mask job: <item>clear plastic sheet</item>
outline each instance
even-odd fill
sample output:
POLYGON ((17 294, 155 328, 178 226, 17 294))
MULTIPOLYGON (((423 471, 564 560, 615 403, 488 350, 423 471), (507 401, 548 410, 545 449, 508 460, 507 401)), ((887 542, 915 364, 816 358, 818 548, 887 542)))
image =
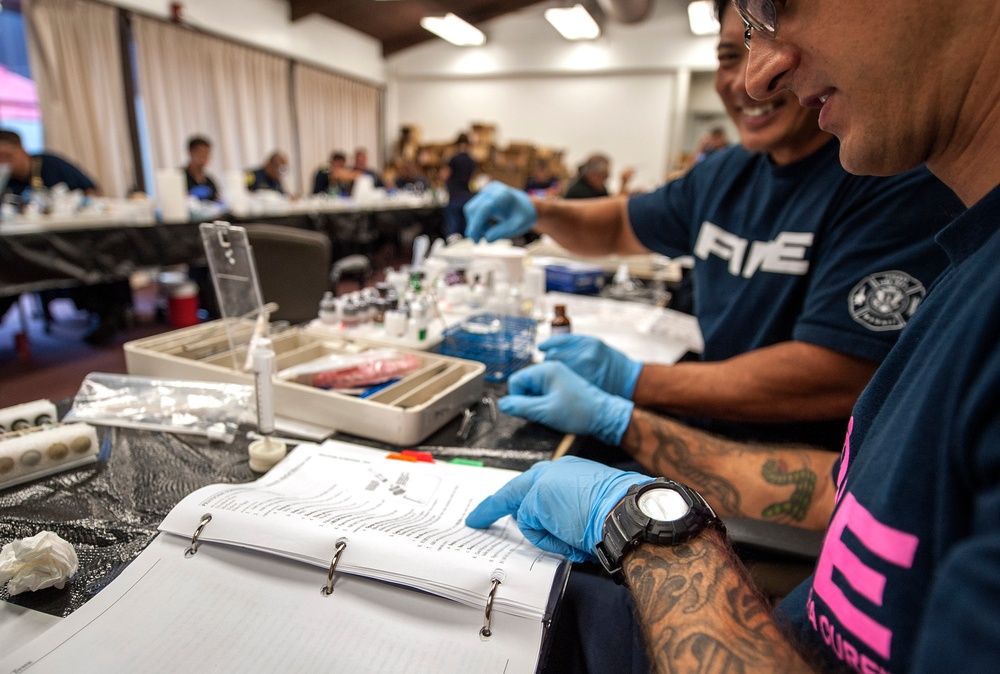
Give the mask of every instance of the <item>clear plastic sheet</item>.
POLYGON ((253 388, 245 385, 160 379, 130 375, 91 373, 84 380, 65 421, 84 421, 92 424, 155 430, 171 433, 195 434, 229 443, 233 441, 240 423, 253 422, 254 401, 253 388))

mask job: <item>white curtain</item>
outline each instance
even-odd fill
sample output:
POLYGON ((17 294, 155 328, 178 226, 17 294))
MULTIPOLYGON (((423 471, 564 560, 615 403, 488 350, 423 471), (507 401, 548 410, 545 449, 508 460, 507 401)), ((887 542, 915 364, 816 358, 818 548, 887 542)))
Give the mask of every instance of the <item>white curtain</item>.
POLYGON ((135 16, 133 22, 140 96, 144 107, 154 169, 180 167, 187 163, 187 139, 195 134, 207 137, 213 145, 212 158, 207 170, 222 190, 225 186, 227 175, 262 165, 272 151, 280 151, 288 155, 293 174, 285 178, 286 191, 298 192, 299 178, 295 172, 289 75, 290 65, 287 59, 156 20, 135 16))
POLYGON ((27 29, 31 71, 37 85, 46 149, 64 156, 93 178, 104 195, 122 197, 133 187, 134 165, 128 126, 124 84, 117 15, 118 10, 110 6, 79 0, 25 0, 22 7, 27 29))
POLYGON ((341 150, 348 156, 348 166, 353 162, 352 152, 360 147, 367 150, 370 168, 380 169, 383 165, 379 156, 380 90, 376 87, 297 63, 294 70, 294 95, 298 124, 301 173, 305 182, 305 191, 311 191, 313 176, 318 167, 327 162, 332 151, 341 150))

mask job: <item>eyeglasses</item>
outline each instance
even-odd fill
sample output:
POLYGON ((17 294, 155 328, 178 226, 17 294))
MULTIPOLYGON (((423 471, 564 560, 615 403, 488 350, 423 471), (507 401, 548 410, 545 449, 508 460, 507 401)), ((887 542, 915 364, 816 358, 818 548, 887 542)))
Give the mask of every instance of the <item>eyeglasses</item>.
POLYGON ((774 0, 734 0, 734 4, 746 27, 744 35, 745 46, 749 49, 752 34, 751 30, 758 32, 767 39, 775 39, 777 32, 777 11, 774 0))

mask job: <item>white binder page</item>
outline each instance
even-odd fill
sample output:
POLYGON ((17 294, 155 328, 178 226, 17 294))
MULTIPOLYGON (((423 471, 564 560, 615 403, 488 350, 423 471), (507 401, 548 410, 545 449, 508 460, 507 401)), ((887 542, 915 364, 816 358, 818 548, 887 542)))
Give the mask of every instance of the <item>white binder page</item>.
POLYGON ((327 573, 309 565, 228 546, 203 545, 192 558, 183 557, 188 540, 161 533, 119 577, 89 602, 23 648, 0 660, 0 673, 129 672, 223 672, 276 671, 301 672, 529 673, 535 671, 542 638, 542 622, 493 613, 493 636, 485 641, 479 636, 483 611, 430 595, 350 576, 337 577, 332 595, 321 594, 327 573))
POLYGON ((212 485, 192 493, 172 510, 159 529, 190 538, 205 513, 213 517, 200 534, 200 540, 238 545, 293 558, 327 568, 341 539, 348 541, 337 569, 414 587, 478 607, 484 606, 491 587, 491 578, 499 570, 504 577, 495 599, 496 610, 541 620, 547 609, 547 600, 565 559, 543 552, 525 539, 509 516, 484 531, 464 526, 466 515, 482 500, 518 474, 514 471, 439 463, 413 463, 386 459, 386 452, 338 442, 326 442, 322 446, 300 445, 260 481, 242 485, 212 485))

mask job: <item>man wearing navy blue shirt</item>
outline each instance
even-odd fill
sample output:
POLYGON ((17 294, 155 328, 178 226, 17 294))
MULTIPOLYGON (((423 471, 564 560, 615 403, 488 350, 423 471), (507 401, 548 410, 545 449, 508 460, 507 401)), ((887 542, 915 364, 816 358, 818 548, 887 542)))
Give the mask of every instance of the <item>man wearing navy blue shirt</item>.
POLYGON ((15 132, 7 130, 0 130, 0 164, 8 164, 11 169, 10 179, 6 191, 22 198, 26 201, 30 198, 30 188, 50 188, 62 183, 71 190, 80 190, 89 196, 97 195, 98 191, 94 182, 82 170, 59 156, 48 153, 29 155, 23 147, 20 136, 15 132))
POLYGON ((189 139, 188 144, 189 161, 185 168, 186 182, 189 195, 203 201, 220 201, 220 194, 215 182, 206 170, 211 157, 211 143, 206 137, 196 136, 189 139))
POLYGON ((473 195, 472 189, 470 184, 477 169, 477 163, 469 153, 469 137, 464 133, 459 135, 456 141, 454 154, 450 157, 446 165, 441 168, 440 175, 444 179, 446 188, 448 192, 448 203, 445 209, 445 232, 447 236, 465 231, 466 221, 463 209, 473 195))
POLYGON ((346 154, 336 151, 331 154, 329 163, 317 170, 314 176, 313 194, 326 194, 330 196, 349 197, 353 187, 354 173, 346 167, 346 154))
MULTIPOLYGON (((818 128, 816 110, 802 108, 790 94, 779 95, 763 103, 752 99, 745 90, 745 49, 741 40, 721 40, 715 87, 740 135, 741 145, 716 152, 681 178, 650 194, 579 201, 531 199, 494 182, 468 205, 469 236, 489 239, 520 234, 527 228, 550 235, 570 251, 583 255, 661 253, 672 257, 694 254, 694 307, 706 344, 700 361, 668 365, 636 363, 585 337, 561 337, 541 345, 548 360, 560 361, 595 385, 640 407, 665 412, 731 438, 792 441, 839 450, 850 409, 947 260, 933 242, 934 235, 963 208, 954 195, 923 167, 898 178, 868 178, 849 175, 839 164, 836 138, 818 128)), ((542 380, 533 369, 512 376, 503 410, 571 432, 587 431, 562 414, 552 381, 561 374, 553 366, 542 380)), ((629 411, 623 406, 616 421, 622 431, 629 411)), ((612 445, 620 441, 621 432, 600 438, 612 445)))
MULTIPOLYGON (((11 168, 11 178, 6 191, 19 197, 26 203, 30 200, 32 190, 47 189, 63 183, 69 190, 80 190, 91 196, 99 194, 96 185, 81 169, 57 155, 46 153, 30 155, 24 150, 19 135, 12 131, 0 130, 0 164, 9 164, 11 168)), ((92 344, 102 344, 110 340, 124 324, 127 312, 131 305, 131 290, 127 281, 120 280, 97 284, 79 286, 63 290, 45 290, 40 293, 43 309, 47 320, 52 321, 48 306, 50 300, 62 297, 69 297, 78 308, 90 312, 95 318, 94 326, 84 338, 92 344)))
MULTIPOLYGON (((707 526, 676 545, 637 540, 616 558, 631 594, 656 671, 727 669, 742 671, 993 672, 1000 660, 1000 509, 1000 273, 995 262, 1000 254, 1000 127, 993 119, 1000 94, 1000 11, 993 0, 928 0, 915 6, 904 0, 779 3, 769 0, 735 0, 746 27, 723 20, 723 36, 749 46, 748 91, 762 101, 788 90, 805 106, 820 109, 819 124, 839 137, 841 163, 852 172, 884 175, 910 170, 924 161, 969 207, 937 237, 950 262, 855 406, 840 459, 806 449, 729 443, 640 411, 634 412, 625 435, 656 437, 652 453, 670 477, 693 485, 724 516, 775 509, 801 512, 803 525, 828 529, 814 575, 780 603, 774 616, 758 598, 717 527, 707 526), (803 470, 816 472, 814 498, 798 500, 803 470), (693 470, 683 459, 694 455, 713 457, 693 470)), ((629 489, 650 479, 587 462, 562 460, 532 469, 472 512, 468 524, 481 527, 508 513, 541 546, 589 557, 619 521, 606 519, 629 489)), ((689 512, 705 512, 693 498, 689 512)))
POLYGON ((288 171, 288 161, 281 152, 274 152, 269 156, 265 165, 257 169, 247 172, 247 191, 254 192, 260 190, 270 190, 284 195, 284 189, 281 182, 281 178, 288 171))

